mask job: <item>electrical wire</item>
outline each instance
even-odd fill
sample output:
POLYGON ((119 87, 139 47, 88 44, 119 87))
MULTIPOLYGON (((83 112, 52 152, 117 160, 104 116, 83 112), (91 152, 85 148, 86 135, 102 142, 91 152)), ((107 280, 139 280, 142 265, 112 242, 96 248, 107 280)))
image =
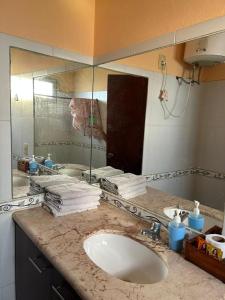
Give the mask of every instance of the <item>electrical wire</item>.
MULTIPOLYGON (((191 87, 193 86, 194 82, 194 74, 195 68, 193 67, 192 79, 189 82, 187 81, 184 82, 189 85, 187 93, 185 98, 185 102, 183 110, 178 114, 175 114, 174 112, 177 106, 178 100, 179 97, 178 97, 182 83, 184 81, 178 81, 178 85, 179 85, 177 89, 174 102, 172 107, 170 110, 168 107, 165 99, 160 100, 160 103, 163 111, 164 117, 164 119, 168 119, 171 117, 178 118, 182 117, 185 113, 187 109, 190 99, 191 87)), ((168 77, 167 70, 167 66, 166 62, 163 66, 163 67, 161 70, 162 74, 162 78, 161 91, 166 91, 167 75, 168 77)))

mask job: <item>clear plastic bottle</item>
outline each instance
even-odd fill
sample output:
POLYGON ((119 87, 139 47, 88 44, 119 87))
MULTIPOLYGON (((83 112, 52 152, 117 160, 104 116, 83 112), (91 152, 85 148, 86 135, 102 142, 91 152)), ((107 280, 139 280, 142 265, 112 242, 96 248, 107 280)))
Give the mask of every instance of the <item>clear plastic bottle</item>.
POLYGON ((179 216, 180 210, 176 209, 176 214, 173 220, 169 223, 168 227, 169 235, 169 248, 177 252, 181 252, 183 248, 183 242, 185 235, 186 231, 185 226, 181 221, 180 214, 179 216))

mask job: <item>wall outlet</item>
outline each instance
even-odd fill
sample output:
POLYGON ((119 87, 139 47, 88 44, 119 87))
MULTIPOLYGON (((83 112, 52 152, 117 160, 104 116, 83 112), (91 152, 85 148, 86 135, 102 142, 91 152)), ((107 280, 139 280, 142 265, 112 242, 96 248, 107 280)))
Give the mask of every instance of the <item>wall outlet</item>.
POLYGON ((158 63, 158 67, 160 70, 164 70, 166 65, 166 56, 161 54, 159 56, 158 63))

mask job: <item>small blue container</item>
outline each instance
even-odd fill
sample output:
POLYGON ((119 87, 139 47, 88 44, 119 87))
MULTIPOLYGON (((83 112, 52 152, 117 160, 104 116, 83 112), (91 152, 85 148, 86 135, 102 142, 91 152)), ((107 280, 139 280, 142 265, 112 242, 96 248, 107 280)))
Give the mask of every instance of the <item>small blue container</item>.
POLYGON ((204 218, 201 214, 197 215, 193 213, 190 213, 188 219, 188 225, 189 227, 199 231, 202 231, 204 227, 205 222, 204 218))
POLYGON ((186 233, 185 226, 183 223, 178 223, 174 221, 171 221, 168 226, 169 234, 169 248, 177 252, 181 252, 183 248, 183 241, 186 233))

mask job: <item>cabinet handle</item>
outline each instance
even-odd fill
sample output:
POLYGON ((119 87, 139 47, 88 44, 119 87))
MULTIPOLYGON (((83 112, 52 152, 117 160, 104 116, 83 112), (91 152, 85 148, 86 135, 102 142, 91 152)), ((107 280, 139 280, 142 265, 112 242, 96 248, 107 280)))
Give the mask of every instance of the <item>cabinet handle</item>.
POLYGON ((28 259, 30 262, 39 273, 42 274, 42 270, 40 268, 30 256, 28 259))
POLYGON ((65 300, 65 299, 60 293, 57 288, 53 285, 51 287, 54 292, 58 297, 60 300, 65 300))

